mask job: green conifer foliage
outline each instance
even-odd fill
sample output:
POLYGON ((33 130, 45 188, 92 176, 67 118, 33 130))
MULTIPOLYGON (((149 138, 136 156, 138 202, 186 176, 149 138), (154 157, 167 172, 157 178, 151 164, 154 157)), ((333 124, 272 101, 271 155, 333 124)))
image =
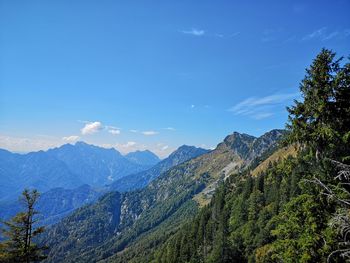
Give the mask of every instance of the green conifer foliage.
POLYGON ((9 263, 22 263, 37 262, 46 258, 42 253, 45 247, 40 247, 33 242, 33 239, 44 231, 44 227, 37 227, 36 224, 38 221, 35 216, 39 213, 35 209, 35 205, 40 195, 38 191, 25 189, 22 194, 20 200, 25 208, 25 212, 20 212, 8 221, 3 222, 5 227, 1 229, 3 236, 7 238, 5 241, 0 244, 0 262, 9 263))
POLYGON ((295 100, 295 105, 287 108, 289 115, 289 122, 287 127, 290 131, 289 138, 291 142, 296 142, 309 147, 314 153, 319 160, 322 157, 335 158, 343 160, 349 158, 350 152, 349 147, 344 146, 349 143, 350 135, 349 131, 350 123, 350 63, 341 66, 342 58, 335 60, 336 53, 324 48, 316 57, 309 69, 306 70, 306 75, 300 85, 300 89, 303 100, 302 102, 295 100))

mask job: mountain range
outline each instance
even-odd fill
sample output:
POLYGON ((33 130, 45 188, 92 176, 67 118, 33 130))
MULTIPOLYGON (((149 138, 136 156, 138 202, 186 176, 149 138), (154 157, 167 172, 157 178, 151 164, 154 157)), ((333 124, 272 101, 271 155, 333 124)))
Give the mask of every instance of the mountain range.
POLYGON ((148 170, 140 172, 136 174, 132 174, 119 179, 112 183, 109 188, 111 190, 115 190, 120 192, 124 192, 138 189, 143 187, 163 173, 167 171, 171 168, 184 162, 188 160, 209 152, 210 151, 192 146, 183 145, 176 150, 167 157, 148 170))
POLYGON ((166 240, 187 220, 195 215, 199 208, 209 203, 217 187, 229 176, 233 174, 238 175, 258 158, 277 147, 277 143, 284 134, 284 130, 273 130, 258 138, 246 134, 234 133, 228 136, 214 150, 195 157, 173 167, 164 172, 145 187, 141 189, 129 192, 121 193, 114 191, 106 194, 93 204, 81 207, 57 224, 51 227, 42 238, 41 242, 47 244, 50 248, 46 262, 138 262, 137 258, 146 256, 156 247, 166 240))
MULTIPOLYGON (((93 187, 87 184, 72 189, 68 189, 61 187, 55 187, 41 194, 40 198, 37 205, 37 210, 40 211, 41 223, 47 225, 56 223, 76 209, 84 205, 94 202, 103 194, 114 189, 125 191, 138 189, 143 187, 158 176, 172 167, 197 156, 208 152, 208 150, 185 145, 180 147, 166 158, 158 163, 159 159, 156 155, 149 151, 140 151, 129 153, 125 157, 144 166, 156 164, 146 171, 128 175, 119 179, 110 185, 106 186, 93 187)), ((0 218, 7 219, 13 216, 22 209, 19 200, 5 200, 0 203, 0 218)), ((67 159, 73 154, 65 149, 65 151, 61 151, 60 155, 62 159, 67 159), (68 152, 66 156, 62 156, 68 152)), ((85 149, 89 149, 93 146, 78 142, 79 150, 82 151, 81 144, 85 149)), ((103 153, 103 148, 97 150, 103 153)), ((83 153, 84 157, 89 154, 83 153)), ((75 148, 72 145, 68 148, 75 148)), ((59 149, 53 149, 56 151, 59 149)))
MULTIPOLYGON (((101 195, 105 193, 103 190, 95 189, 90 186, 86 184, 73 189, 67 189, 59 187, 57 188, 53 188, 41 194, 36 205, 36 209, 39 213, 40 221, 42 225, 48 225, 56 223, 76 209, 82 206, 93 202, 97 200, 101 195)), ((11 201, 4 201, 0 203, 0 218, 3 220, 7 220, 23 209, 20 200, 13 200, 11 201)))
MULTIPOLYGON (((0 263, 39 261, 47 263, 83 263, 87 262, 106 263, 228 263, 235 262, 258 263, 285 262, 348 262, 350 258, 350 150, 349 146, 350 140, 350 64, 337 58, 332 50, 322 49, 306 72, 305 78, 300 82, 301 100, 294 100, 294 105, 287 107, 288 115, 287 130, 272 130, 258 137, 243 133, 235 132, 227 136, 211 151, 186 145, 182 146, 162 161, 149 151, 140 151, 123 155, 114 149, 106 149, 80 142, 48 150, 19 155, 0 149, 0 218, 0 246, 0 263), (42 195, 35 191, 24 191, 21 196, 22 210, 13 198, 25 187, 38 188, 42 195)), ((231 109, 249 105, 248 109, 273 100, 279 101, 280 95, 261 98, 252 103, 249 98, 231 109)), ((96 122, 85 125, 81 134, 92 132, 103 127, 102 123, 96 122)), ((144 131, 140 135, 155 135, 158 131, 144 131)))
POLYGON ((41 192, 45 192, 53 188, 61 187, 67 189, 73 189, 85 184, 95 187, 102 187, 127 175, 147 170, 159 161, 158 157, 149 151, 140 151, 123 156, 118 151, 113 148, 109 149, 87 144, 83 142, 78 142, 74 145, 70 144, 65 144, 60 147, 44 151, 33 152, 26 154, 19 154, 0 149, 0 185, 2 185, 0 192, 0 201, 15 199, 24 188, 36 188, 41 192))

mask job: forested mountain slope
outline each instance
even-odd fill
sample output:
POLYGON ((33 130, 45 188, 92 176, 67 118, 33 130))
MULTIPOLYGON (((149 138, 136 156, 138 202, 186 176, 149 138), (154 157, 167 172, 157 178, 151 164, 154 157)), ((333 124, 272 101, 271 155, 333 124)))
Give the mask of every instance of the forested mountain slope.
MULTIPOLYGON (((285 142, 288 147, 279 149, 259 164, 255 163, 251 170, 247 170, 240 176, 232 175, 216 191, 209 205, 203 208, 193 220, 189 221, 157 249, 147 257, 135 256, 130 262, 267 262, 350 262, 350 232, 349 203, 350 193, 349 188, 350 176, 350 64, 341 65, 339 60, 335 60, 335 54, 328 50, 322 50, 312 64, 300 86, 303 97, 303 102, 296 101, 292 107, 288 108, 289 116, 289 133, 285 142)), ((118 254, 113 259, 118 263, 118 254)))
POLYGON ((94 217, 86 216, 96 211, 99 206, 109 207, 104 198, 92 206, 83 207, 50 229, 42 241, 50 247, 49 256, 46 262, 58 262, 62 260, 66 262, 92 262, 106 259, 122 251, 122 261, 127 262, 141 251, 145 253, 164 240, 183 222, 196 212, 197 207, 201 204, 198 200, 205 202, 209 201, 218 183, 234 171, 238 171, 249 165, 254 158, 273 148, 284 133, 280 130, 273 130, 258 138, 244 134, 235 133, 229 136, 212 151, 174 167, 153 181, 144 189, 120 195, 120 202, 111 202, 119 205, 108 209, 120 212, 119 222, 110 229, 110 219, 102 215, 98 222, 94 222, 94 217), (96 224, 101 225, 102 229, 108 229, 109 233, 102 238, 93 238, 96 224), (85 229, 90 225, 92 229, 85 229))
POLYGON ((327 262, 342 262, 350 257, 349 239, 350 227, 349 211, 350 137, 350 64, 341 65, 339 60, 335 60, 335 54, 327 50, 322 50, 313 63, 300 85, 303 100, 286 109, 289 113, 288 132, 273 130, 258 138, 245 134, 235 133, 229 136, 212 151, 176 166, 164 173, 141 190, 120 194, 115 192, 105 196, 97 203, 80 209, 49 230, 42 241, 51 247, 46 262, 220 262, 327 262), (283 146, 277 147, 276 143, 284 134, 283 146), (98 225, 99 233, 94 230, 98 225))
POLYGON ((166 158, 158 163, 148 170, 126 176, 117 180, 111 184, 108 188, 115 191, 124 192, 139 189, 145 187, 148 183, 156 178, 163 173, 167 171, 173 167, 182 163, 188 160, 209 152, 210 151, 192 146, 183 145, 176 150, 172 153, 166 158))
MULTIPOLYGON (((93 202, 97 200, 99 196, 100 196, 106 192, 101 189, 95 189, 90 186, 85 184, 79 187, 72 189, 57 188, 53 188, 48 191, 41 194, 36 206, 39 212, 40 211, 39 215, 41 224, 44 225, 48 225, 56 223, 60 221, 64 217, 78 208, 82 206, 93 202)), ((0 203, 0 218, 3 220, 7 220, 23 209, 20 200, 14 200, 0 203)))
MULTIPOLYGON (((307 185, 298 186, 305 172, 303 159, 297 159, 290 156, 269 165, 256 176, 247 172, 240 176, 232 176, 223 184, 219 187, 209 205, 203 208, 193 221, 189 222, 184 226, 152 255, 146 260, 139 258, 132 262, 254 262, 263 262, 268 259, 273 261, 271 256, 278 235, 275 228, 278 220, 283 221, 278 215, 283 213, 285 205, 293 198, 301 194, 301 187, 307 187, 307 185)), ((307 217, 308 209, 318 209, 317 205, 307 206, 315 200, 310 196, 305 195, 298 200, 288 212, 298 216, 299 229, 304 224, 307 217)), ((315 224, 314 234, 324 225, 317 222, 315 218, 310 218, 309 224, 315 224)), ((316 239, 310 242, 308 248, 312 248, 320 240, 316 239)), ((287 223, 286 228, 293 227, 287 223)), ((319 217, 321 221, 326 219, 319 217)), ((323 254, 319 253, 320 259, 323 254)))

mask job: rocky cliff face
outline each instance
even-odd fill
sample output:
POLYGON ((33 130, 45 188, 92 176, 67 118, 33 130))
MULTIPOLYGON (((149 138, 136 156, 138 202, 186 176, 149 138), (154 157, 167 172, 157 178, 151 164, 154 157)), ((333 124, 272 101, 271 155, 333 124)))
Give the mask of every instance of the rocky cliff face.
POLYGON ((218 145, 217 149, 223 152, 226 150, 231 150, 234 152, 247 162, 249 162, 260 155, 272 146, 285 134, 285 130, 280 130, 276 129, 268 132, 259 137, 256 137, 249 135, 236 132, 226 137, 223 142, 218 145))

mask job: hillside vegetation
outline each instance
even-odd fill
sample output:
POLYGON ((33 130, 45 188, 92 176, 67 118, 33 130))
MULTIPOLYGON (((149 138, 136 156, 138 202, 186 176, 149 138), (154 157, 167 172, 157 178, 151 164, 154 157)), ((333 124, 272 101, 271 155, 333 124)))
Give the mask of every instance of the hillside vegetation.
POLYGON ((314 61, 300 87, 304 100, 303 102, 295 101, 295 105, 289 108, 289 132, 286 145, 296 144, 300 146, 296 152, 294 146, 279 149, 256 167, 246 171, 242 176, 233 175, 219 187, 209 205, 200 210, 197 216, 182 227, 147 259, 139 257, 132 262, 343 262, 350 259, 349 235, 349 199, 350 149, 349 145, 350 133, 350 64, 340 65, 340 60, 335 60, 335 54, 327 50, 323 50, 314 61))
POLYGON ((350 256, 349 238, 350 220, 349 215, 350 141, 350 64, 341 64, 341 60, 336 60, 334 52, 323 49, 313 62, 300 85, 303 101, 296 101, 288 108, 289 116, 287 131, 273 130, 258 138, 246 134, 234 133, 228 136, 212 151, 182 163, 163 173, 144 188, 122 194, 112 192, 100 198, 98 202, 81 208, 50 229, 41 241, 50 247, 46 262, 214 262, 327 262, 342 262, 350 256))
POLYGON ((284 133, 280 130, 273 130, 258 138, 244 134, 235 133, 229 136, 214 150, 176 166, 161 175, 146 187, 137 191, 127 192, 121 195, 118 201, 106 203, 107 198, 103 197, 93 205, 89 205, 78 210, 48 231, 42 241, 50 247, 47 262, 81 262, 105 260, 117 253, 126 262, 138 255, 149 255, 152 250, 171 236, 182 223, 194 216, 198 208, 198 203, 193 200, 199 195, 203 194, 205 201, 211 199, 215 189, 227 176, 229 172, 237 172, 251 163, 254 159, 275 146, 284 133), (111 225, 111 219, 103 214, 99 217, 87 216, 91 214, 95 215, 97 210, 104 213, 105 209, 99 209, 106 206, 111 211, 120 211, 119 223, 111 225), (105 234, 97 237, 95 232, 98 225, 108 230, 105 234), (232 167, 228 172, 227 167, 232 167), (112 204, 116 206, 108 207, 112 204))

